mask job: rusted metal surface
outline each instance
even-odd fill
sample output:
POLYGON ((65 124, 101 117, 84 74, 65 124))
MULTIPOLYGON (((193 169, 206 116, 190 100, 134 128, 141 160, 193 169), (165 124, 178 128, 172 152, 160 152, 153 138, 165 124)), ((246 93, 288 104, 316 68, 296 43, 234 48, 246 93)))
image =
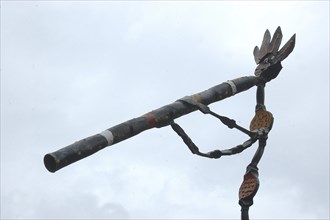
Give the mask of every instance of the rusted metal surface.
POLYGON ((241 207, 241 219, 244 220, 248 220, 249 218, 249 212, 248 214, 249 209, 253 204, 253 199, 257 192, 259 188, 259 184, 260 184, 258 176, 258 169, 255 165, 250 164, 247 168, 246 174, 244 176, 243 181, 240 187, 239 192, 239 203, 241 207))
POLYGON ((250 124, 250 129, 251 131, 255 131, 262 128, 266 128, 270 130, 272 128, 273 120, 273 116, 271 112, 267 111, 263 108, 261 108, 256 111, 255 115, 250 124))
POLYGON ((259 182, 258 177, 253 174, 253 173, 250 172, 244 175, 244 179, 239 190, 239 198, 240 200, 245 199, 253 198, 257 191, 259 186, 259 182))

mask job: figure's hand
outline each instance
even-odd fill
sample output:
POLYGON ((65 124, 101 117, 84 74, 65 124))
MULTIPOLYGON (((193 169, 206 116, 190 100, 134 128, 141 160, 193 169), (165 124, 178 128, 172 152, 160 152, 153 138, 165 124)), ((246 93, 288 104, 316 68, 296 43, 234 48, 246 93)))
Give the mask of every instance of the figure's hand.
POLYGON ((255 71, 255 75, 262 78, 266 83, 273 79, 277 77, 282 68, 281 62, 293 51, 295 44, 295 34, 291 37, 287 43, 279 50, 282 39, 282 34, 281 29, 282 28, 278 27, 275 32, 273 37, 271 40, 271 35, 268 29, 266 31, 260 48, 260 50, 258 46, 255 47, 253 52, 256 63, 258 65, 255 71))

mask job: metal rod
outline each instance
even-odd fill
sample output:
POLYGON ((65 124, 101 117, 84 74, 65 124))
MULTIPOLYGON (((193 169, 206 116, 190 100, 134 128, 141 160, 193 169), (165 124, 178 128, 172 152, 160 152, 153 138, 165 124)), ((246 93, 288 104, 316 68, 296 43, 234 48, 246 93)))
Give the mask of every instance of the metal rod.
POLYGON ((249 213, 248 210, 249 212, 249 207, 247 206, 242 206, 241 209, 241 220, 249 220, 249 213))

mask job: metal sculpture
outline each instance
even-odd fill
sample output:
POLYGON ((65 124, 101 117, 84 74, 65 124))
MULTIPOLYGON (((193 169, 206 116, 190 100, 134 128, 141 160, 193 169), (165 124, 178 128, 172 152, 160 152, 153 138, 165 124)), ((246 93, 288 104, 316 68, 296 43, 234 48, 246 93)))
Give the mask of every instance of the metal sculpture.
POLYGON ((170 125, 175 132, 181 137, 192 153, 204 157, 217 159, 222 156, 233 155, 241 152, 248 148, 257 141, 259 144, 256 152, 251 162, 247 167, 245 175, 239 191, 239 203, 241 207, 241 219, 249 219, 248 210, 253 203, 253 199, 259 187, 258 170, 257 166, 263 154, 268 136, 273 124, 273 116, 271 112, 267 111, 264 102, 266 83, 276 78, 282 68, 281 62, 293 51, 295 44, 295 33, 289 40, 279 51, 279 49, 282 39, 281 27, 277 27, 272 39, 269 31, 267 29, 264 35, 261 47, 256 46, 253 52, 255 61, 257 65, 255 72, 255 76, 247 76, 228 81, 196 94, 184 97, 176 101, 138 117, 112 127, 100 133, 86 138, 52 153, 44 155, 44 164, 48 171, 54 172, 68 165, 86 157, 106 147, 120 142, 151 128, 159 128, 170 125), (235 128, 249 136, 249 139, 242 144, 230 149, 222 150, 215 150, 205 153, 201 152, 191 139, 179 125, 174 122, 175 119, 192 112, 198 110, 205 114, 209 114, 220 120, 220 121, 231 129, 235 128), (238 125, 235 120, 220 115, 210 110, 208 105, 247 90, 254 86, 257 86, 255 115, 250 124, 249 130, 238 125))

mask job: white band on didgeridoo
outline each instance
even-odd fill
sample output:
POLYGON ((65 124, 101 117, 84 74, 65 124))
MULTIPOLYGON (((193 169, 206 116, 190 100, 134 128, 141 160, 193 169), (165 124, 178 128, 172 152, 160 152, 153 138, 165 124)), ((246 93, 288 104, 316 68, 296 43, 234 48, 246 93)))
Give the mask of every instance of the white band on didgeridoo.
POLYGON ((108 142, 108 146, 113 144, 114 138, 114 137, 111 131, 107 130, 104 131, 100 133, 99 134, 106 138, 107 142, 108 142))
POLYGON ((237 88, 234 82, 230 80, 229 79, 226 83, 230 85, 232 90, 232 95, 235 95, 237 92, 237 88))

